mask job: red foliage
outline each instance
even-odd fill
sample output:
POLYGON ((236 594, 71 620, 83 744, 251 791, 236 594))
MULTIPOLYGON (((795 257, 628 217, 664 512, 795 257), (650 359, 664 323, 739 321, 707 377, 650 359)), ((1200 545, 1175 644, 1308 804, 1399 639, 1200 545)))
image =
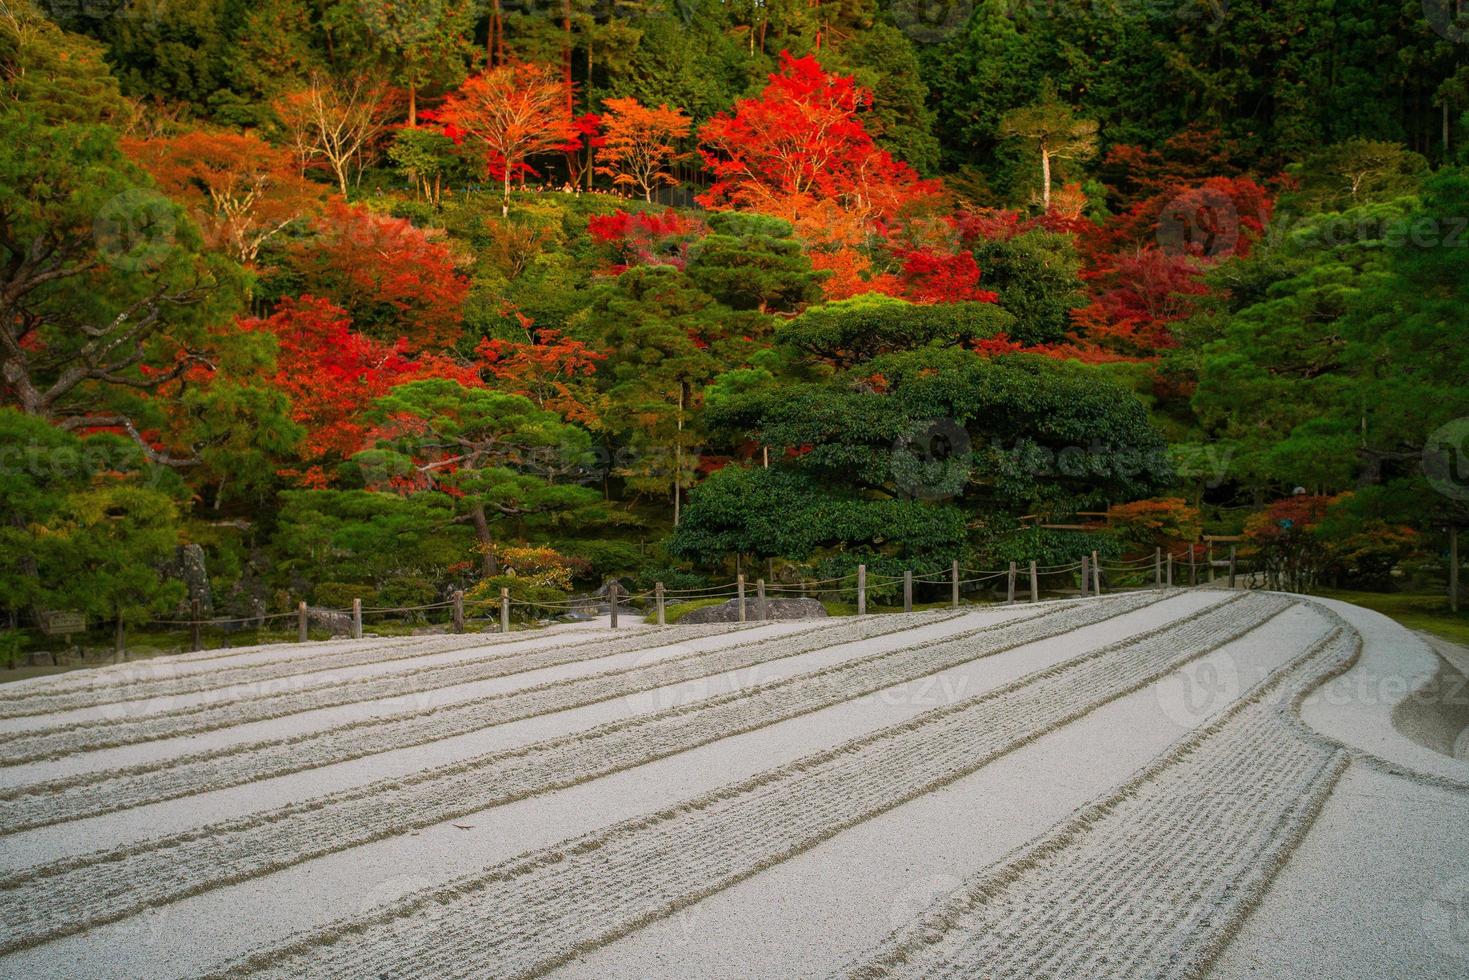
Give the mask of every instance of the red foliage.
POLYGON ((1247 255, 1252 242, 1261 235, 1274 207, 1270 193, 1250 178, 1211 177, 1194 186, 1168 188, 1136 204, 1126 212, 1109 221, 1106 227, 1082 242, 1095 253, 1157 247, 1170 253, 1217 261, 1232 255, 1247 255))
POLYGON ((297 246, 291 254, 291 263, 312 294, 326 297, 342 308, 357 327, 382 339, 395 338, 410 351, 441 350, 452 347, 461 335, 462 305, 470 289, 470 280, 458 271, 448 247, 406 220, 378 214, 336 201, 316 226, 318 237, 297 246))
POLYGON ((962 242, 971 243, 980 240, 1006 241, 1028 229, 1032 224, 1023 220, 1017 211, 985 208, 963 211, 954 220, 962 242))
POLYGON ((979 288, 981 271, 972 253, 968 251, 946 254, 928 250, 916 250, 899 253, 903 263, 901 272, 902 296, 915 303, 936 303, 970 301, 993 303, 999 299, 997 293, 979 288))
POLYGON ((670 265, 681 269, 686 266, 689 249, 706 231, 704 224, 696 218, 685 216, 670 208, 659 214, 655 212, 630 213, 620 210, 611 215, 590 217, 588 224, 589 235, 595 240, 611 246, 616 256, 612 271, 619 273, 630 267, 648 265, 670 265))
POLYGON ((1236 175, 1239 171, 1233 163, 1238 148, 1215 129, 1191 126, 1171 136, 1160 148, 1154 150, 1126 144, 1117 144, 1110 149, 1102 165, 1102 176, 1114 206, 1128 209, 1147 197, 1200 183, 1211 177, 1236 175))
POLYGON ((772 75, 758 98, 737 99, 732 113, 718 113, 700 129, 701 154, 716 180, 699 201, 711 209, 746 208, 799 221, 819 202, 829 201, 869 222, 892 217, 916 199, 934 195, 939 189, 937 182, 922 180, 913 169, 877 147, 859 116, 872 105, 872 95, 851 77, 827 73, 813 57, 796 58, 782 51, 779 72, 772 75))
POLYGON ((301 453, 306 461, 347 457, 365 447, 367 429, 360 421, 363 412, 373 401, 397 385, 427 377, 448 377, 468 386, 481 385, 477 371, 442 356, 428 355, 412 358, 405 342, 390 345, 354 331, 347 312, 327 299, 308 295, 282 300, 270 318, 242 320, 242 329, 271 332, 278 341, 277 371, 271 382, 292 399, 292 417, 308 431, 301 453))
POLYGON ((476 349, 489 373, 505 390, 528 397, 544 408, 556 411, 568 420, 588 424, 597 421, 595 393, 584 381, 595 373, 597 363, 608 356, 552 329, 531 330, 529 319, 516 313, 532 339, 528 343, 494 339, 484 339, 476 349))

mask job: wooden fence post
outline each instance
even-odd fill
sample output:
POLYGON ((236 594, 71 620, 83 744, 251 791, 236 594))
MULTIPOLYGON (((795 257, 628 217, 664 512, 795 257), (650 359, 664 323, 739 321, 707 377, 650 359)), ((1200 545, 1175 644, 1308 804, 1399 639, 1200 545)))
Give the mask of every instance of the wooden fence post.
POLYGON ((745 578, 742 572, 737 575, 737 600, 738 622, 743 623, 747 622, 746 606, 745 583, 745 578))
POLYGON ((913 574, 911 570, 905 570, 903 574, 903 600, 904 612, 908 613, 912 612, 913 602, 913 574))
POLYGON ((1208 580, 1211 584, 1215 582, 1216 576, 1214 549, 1214 543, 1210 540, 1207 544, 1206 554, 1208 567, 1208 580))
POLYGON ((857 571, 857 615, 864 615, 866 611, 866 568, 865 564, 859 564, 857 571))
POLYGON ((609 600, 610 620, 610 626, 614 629, 618 628, 619 623, 618 602, 620 594, 620 586, 615 579, 608 582, 607 587, 607 591, 609 600))
POLYGON ((1166 584, 1169 588, 1173 587, 1174 581, 1174 557, 1170 549, 1166 557, 1166 584))
POLYGON ((959 561, 956 559, 951 562, 951 603, 953 608, 957 609, 960 602, 960 578, 959 561))
POLYGON ((363 630, 362 623, 362 604, 360 598, 354 598, 352 608, 352 625, 351 634, 353 639, 361 639, 363 630))
POLYGON ((308 639, 308 622, 307 603, 303 600, 298 603, 298 642, 306 642, 308 639))
MULTIPOLYGON (((500 618, 501 633, 510 633, 510 596, 508 587, 501 587, 500 618)), ((613 623, 615 624, 615 612, 613 623)))
POLYGON ((655 585, 655 596, 657 619, 657 625, 662 626, 666 625, 665 606, 665 588, 663 582, 657 582, 655 585))
POLYGON ((1098 596, 1102 595, 1101 578, 1101 565, 1098 552, 1094 550, 1091 554, 1093 583, 1093 593, 1098 596))
POLYGON ((1029 561, 1029 578, 1030 584, 1031 602, 1039 602, 1038 574, 1036 561, 1033 559, 1029 561))
POLYGON ((1189 544, 1189 582, 1190 586, 1197 586, 1197 567, 1195 549, 1194 544, 1189 544))
POLYGON ((1009 564, 1007 583, 1007 596, 1006 605, 1014 604, 1015 600, 1017 569, 1017 563, 1012 560, 1009 564))
POLYGON ((1089 562, 1088 556, 1084 554, 1080 560, 1080 591, 1082 596, 1087 596, 1089 589, 1089 585, 1088 581, 1090 573, 1089 562))
POLYGON ((763 622, 768 621, 769 617, 765 586, 765 580, 762 578, 757 579, 757 615, 759 620, 763 622))
POLYGON ((1230 589, 1236 589, 1237 557, 1237 546, 1231 543, 1229 557, 1229 585, 1230 589))
POLYGON ((464 613, 464 594, 462 590, 455 590, 452 596, 452 625, 455 633, 463 633, 465 628, 464 613))
POLYGON ((1163 584, 1162 573, 1162 568, 1161 547, 1155 547, 1154 561, 1155 579, 1155 587, 1161 588, 1163 584))
POLYGON ((196 598, 191 602, 192 616, 191 632, 192 636, 192 650, 196 652, 203 650, 202 639, 202 601, 196 598))

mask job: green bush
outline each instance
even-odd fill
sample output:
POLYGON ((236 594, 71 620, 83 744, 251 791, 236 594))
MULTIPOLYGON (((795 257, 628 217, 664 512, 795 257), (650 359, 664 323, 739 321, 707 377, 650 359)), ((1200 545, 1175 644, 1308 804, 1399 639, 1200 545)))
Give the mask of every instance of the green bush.
POLYGON ((316 585, 312 592, 312 600, 315 605, 328 608, 339 609, 350 609, 354 599, 361 599, 365 606, 378 605, 378 592, 373 586, 364 584, 333 582, 324 582, 316 585))
POLYGON ((386 607, 407 607, 431 604, 436 601, 437 591, 433 582, 425 577, 407 575, 391 578, 377 590, 377 604, 386 607))

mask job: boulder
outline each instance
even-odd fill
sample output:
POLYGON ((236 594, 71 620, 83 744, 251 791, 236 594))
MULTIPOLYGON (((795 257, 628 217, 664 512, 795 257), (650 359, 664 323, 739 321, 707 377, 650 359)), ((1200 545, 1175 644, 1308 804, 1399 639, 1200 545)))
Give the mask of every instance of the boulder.
MULTIPOLYGON (((828 615, 824 607, 818 600, 810 598, 769 598, 766 602, 768 620, 793 620, 813 618, 823 618, 828 615)), ((701 607, 686 614, 679 619, 680 623, 692 624, 733 623, 739 620, 738 599, 732 599, 720 604, 701 607)), ((747 596, 746 603, 746 621, 755 621, 759 619, 759 601, 747 596)))
POLYGON ((308 628, 328 631, 333 636, 345 636, 350 635, 352 628, 352 618, 350 614, 336 610, 314 607, 307 607, 308 628))
POLYGON ((205 562, 205 552, 198 543, 189 543, 179 547, 169 570, 170 576, 184 583, 187 592, 179 605, 178 613, 184 616, 192 615, 194 601, 198 601, 204 618, 208 618, 214 615, 213 597, 205 562))

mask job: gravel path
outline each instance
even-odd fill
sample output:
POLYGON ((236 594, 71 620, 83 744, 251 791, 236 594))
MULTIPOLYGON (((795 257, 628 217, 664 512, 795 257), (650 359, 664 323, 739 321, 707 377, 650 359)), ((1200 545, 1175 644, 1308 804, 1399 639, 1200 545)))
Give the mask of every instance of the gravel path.
POLYGON ((1357 950, 1374 975, 1450 975, 1469 966, 1469 935, 1455 910, 1469 905, 1469 852, 1455 823, 1469 792, 1469 765, 1392 729, 1404 696, 1440 674, 1425 647, 1368 614, 1269 593, 1169 590, 1029 606, 761 625, 567 630, 499 637, 413 637, 206 653, 0 688, 0 976, 417 977, 835 975, 858 977, 1204 977, 1351 975, 1351 957, 1318 946, 1357 950), (920 880, 904 880, 927 832, 933 845, 964 838, 920 880), (1394 927, 1372 942, 1361 913, 1381 900, 1394 927), (1343 840, 1356 842, 1342 881, 1330 877, 1343 840), (1299 956, 1307 969, 1260 969, 1278 955, 1299 956), (1371 833, 1414 832, 1372 852, 1371 833), (1316 894, 1336 917, 1313 925, 1316 894), (763 934, 761 956, 740 957, 763 934), (1416 914, 1419 941, 1402 933, 1416 914))
POLYGON ((1291 698, 1350 661, 1356 654, 1356 637, 1339 627, 1284 670, 1239 701, 1225 717, 1189 736, 1140 774, 1060 827, 943 899, 840 975, 862 980, 890 977, 964 977, 1027 978, 1043 976, 1200 977, 1263 893, 1273 875, 1300 842, 1347 763, 1345 751, 1295 738, 1287 707, 1291 698))
POLYGON ((1087 653, 1000 690, 929 713, 905 725, 846 744, 681 805, 489 869, 410 898, 383 911, 353 919, 233 964, 230 971, 294 977, 309 969, 313 976, 436 975, 448 972, 515 977, 545 970, 579 951, 607 941, 804 850, 844 828, 946 784, 1055 727, 1261 625, 1289 607, 1286 600, 1251 595, 1140 637, 1087 653), (452 936, 428 927, 439 916, 460 925, 452 936))

